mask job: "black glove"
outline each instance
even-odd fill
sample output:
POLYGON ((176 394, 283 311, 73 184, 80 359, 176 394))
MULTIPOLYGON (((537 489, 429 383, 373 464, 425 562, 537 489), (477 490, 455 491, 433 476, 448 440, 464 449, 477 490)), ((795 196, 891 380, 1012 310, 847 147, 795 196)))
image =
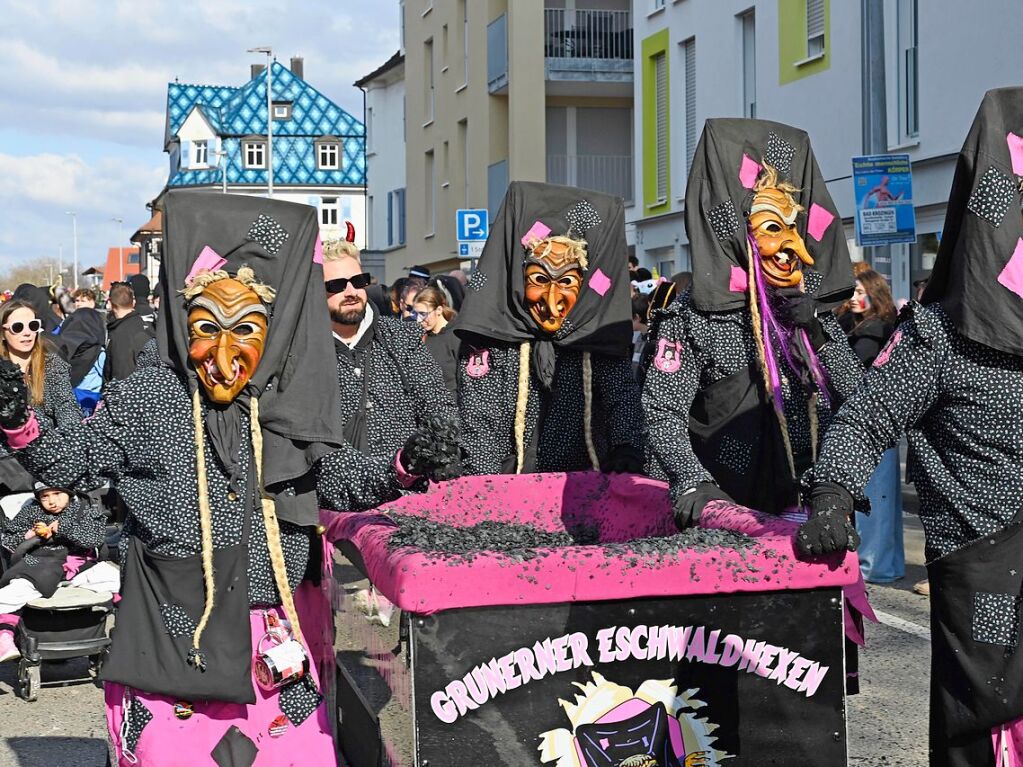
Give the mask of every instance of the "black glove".
POLYGON ((733 499, 716 485, 711 482, 700 482, 695 488, 684 493, 677 497, 673 506, 673 513, 675 524, 680 531, 697 524, 705 507, 709 502, 717 500, 735 503, 733 499))
POLYGON ((462 475, 462 450, 460 444, 460 430, 456 420, 446 415, 433 415, 426 419, 425 423, 408 438, 401 453, 401 462, 404 469, 410 474, 431 479, 435 481, 442 481, 456 478, 462 475))
POLYGON ((643 472, 644 466, 644 458, 642 452, 630 444, 622 444, 611 449, 601 465, 601 471, 607 473, 628 473, 639 474, 643 472))
POLYGON ((854 510, 853 498, 845 488, 835 483, 825 483, 815 486, 811 492, 812 513, 810 519, 799 528, 797 535, 797 549, 802 556, 815 556, 844 550, 855 551, 859 546, 860 538, 851 521, 854 510))
POLYGON ((10 430, 16 429, 24 425, 29 417, 27 389, 24 380, 24 375, 19 366, 8 360, 0 358, 0 427, 10 430))
POLYGON ((814 350, 819 351, 829 339, 816 315, 815 299, 799 288, 780 288, 775 291, 777 299, 774 309, 776 318, 783 324, 789 327, 802 329, 807 332, 814 350))

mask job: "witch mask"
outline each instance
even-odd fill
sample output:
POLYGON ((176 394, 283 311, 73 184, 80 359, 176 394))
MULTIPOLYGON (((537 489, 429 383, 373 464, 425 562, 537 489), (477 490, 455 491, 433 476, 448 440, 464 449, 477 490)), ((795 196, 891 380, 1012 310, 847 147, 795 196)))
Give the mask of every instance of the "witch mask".
POLYGON ((586 242, 566 236, 553 236, 537 240, 527 245, 527 254, 524 265, 525 287, 524 291, 526 304, 531 316, 541 330, 551 334, 558 333, 577 301, 583 282, 583 274, 587 267, 586 242))
POLYGON ((189 357, 208 398, 216 404, 229 404, 246 386, 259 364, 265 347, 269 316, 268 305, 273 299, 273 290, 257 282, 251 269, 242 267, 235 278, 222 271, 201 274, 184 293, 189 300, 189 357))
POLYGON ((804 210, 793 197, 793 193, 799 191, 795 187, 778 179, 776 171, 765 165, 765 170, 757 181, 748 219, 751 233, 758 246, 761 268, 768 284, 777 288, 797 287, 802 283, 802 267, 815 264, 796 226, 797 215, 804 210))

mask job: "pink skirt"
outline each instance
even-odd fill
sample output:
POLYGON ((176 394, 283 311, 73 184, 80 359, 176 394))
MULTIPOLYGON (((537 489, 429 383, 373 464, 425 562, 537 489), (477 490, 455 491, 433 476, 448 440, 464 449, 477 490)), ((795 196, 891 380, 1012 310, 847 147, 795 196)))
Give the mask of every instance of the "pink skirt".
MULTIPOLYGON (((168 697, 130 689, 115 683, 105 683, 106 718, 119 767, 178 767, 182 765, 215 765, 214 752, 225 755, 225 764, 247 764, 254 753, 253 767, 286 767, 290 765, 337 765, 326 692, 320 682, 322 677, 327 684, 333 683, 333 627, 331 607, 326 591, 306 581, 294 593, 307 651, 312 659, 311 678, 325 698, 299 725, 293 725, 281 711, 278 689, 268 693, 253 683, 257 701, 249 705, 211 701, 194 703, 192 714, 183 720, 175 714, 177 701, 168 697)), ((253 610, 250 615, 253 650, 265 631, 262 610, 253 610)), ((271 608, 283 617, 283 609, 271 608)))

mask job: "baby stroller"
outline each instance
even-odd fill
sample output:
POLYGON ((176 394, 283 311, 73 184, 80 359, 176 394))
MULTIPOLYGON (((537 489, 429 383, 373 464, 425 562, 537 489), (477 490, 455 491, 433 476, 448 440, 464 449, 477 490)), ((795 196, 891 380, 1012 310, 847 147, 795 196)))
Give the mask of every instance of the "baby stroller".
MULTIPOLYGON (((110 643, 108 632, 109 618, 113 611, 113 594, 69 585, 65 582, 50 598, 39 598, 26 604, 14 629, 14 641, 21 655, 17 678, 22 697, 29 702, 36 700, 41 684, 41 666, 43 661, 63 661, 87 656, 90 661, 90 672, 98 674, 110 643)), ((31 492, 6 496, 0 500, 0 508, 4 512, 0 524, 14 517, 26 500, 32 497, 31 492)), ((10 566, 10 552, 0 548, 0 572, 10 566)), ((100 550, 95 550, 92 557, 100 559, 100 550)))

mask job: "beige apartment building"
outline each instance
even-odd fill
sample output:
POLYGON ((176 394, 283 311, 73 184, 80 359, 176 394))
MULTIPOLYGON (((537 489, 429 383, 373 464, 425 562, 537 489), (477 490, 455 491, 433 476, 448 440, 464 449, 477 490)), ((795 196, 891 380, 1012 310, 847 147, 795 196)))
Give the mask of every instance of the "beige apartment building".
MULTIPOLYGON (((632 124, 633 86, 633 31, 629 0, 406 0, 402 5, 402 41, 405 52, 406 101, 405 118, 407 240, 393 261, 423 264, 438 272, 460 266, 455 229, 455 211, 462 207, 487 208, 495 215, 510 180, 543 180, 611 192, 631 201, 633 194, 632 124)), ((388 279, 402 276, 389 266, 388 279)))

